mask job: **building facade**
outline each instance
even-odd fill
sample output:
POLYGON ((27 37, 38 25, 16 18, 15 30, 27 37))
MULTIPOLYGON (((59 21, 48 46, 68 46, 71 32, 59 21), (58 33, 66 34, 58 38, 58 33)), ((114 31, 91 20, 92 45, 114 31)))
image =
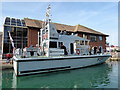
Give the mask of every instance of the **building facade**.
MULTIPOLYGON (((62 24, 54 23, 57 29, 58 33, 61 33, 65 31, 67 35, 76 35, 90 40, 90 43, 89 43, 91 47, 97 46, 98 48, 101 47, 104 49, 106 49, 106 37, 108 37, 108 35, 102 33, 91 29, 84 26, 80 25, 73 26, 67 25, 62 24)), ((41 26, 42 28, 42 21, 38 20, 31 19, 27 18, 24 18, 26 25, 28 28, 28 38, 29 36, 28 41, 28 46, 32 45, 30 44, 34 45, 38 44, 38 31, 39 33, 41 26), (34 36, 33 34, 34 32, 34 36)))
POLYGON ((2 46, 2 32, 0 32, 0 54, 1 56, 2 46))
POLYGON ((13 18, 6 17, 5 21, 3 27, 4 25, 3 32, 3 54, 8 53, 12 53, 12 49, 13 51, 12 46, 10 40, 8 31, 10 31, 12 37, 14 41, 15 47, 18 48, 22 48, 26 46, 27 46, 27 37, 28 39, 27 34, 27 26, 26 28, 24 20, 17 19, 13 18))
MULTIPOLYGON (((18 19, 7 17, 6 17, 4 25, 3 36, 3 54, 8 53, 12 53, 12 46, 9 38, 8 31, 10 31, 12 37, 15 44, 16 49, 17 48, 21 48, 28 47, 31 45, 36 46, 36 44, 39 44, 40 46, 40 41, 38 41, 40 30, 42 27, 43 21, 39 20, 32 19, 26 18, 25 18, 21 20, 22 19, 18 19)), ((79 25, 73 26, 63 24, 55 23, 54 23, 56 27, 57 31, 57 32, 61 34, 65 32, 68 35, 76 35, 90 40, 90 47, 95 47, 93 46, 102 47, 104 49, 106 49, 106 37, 108 37, 108 35, 102 33, 86 27, 78 24, 79 25)))

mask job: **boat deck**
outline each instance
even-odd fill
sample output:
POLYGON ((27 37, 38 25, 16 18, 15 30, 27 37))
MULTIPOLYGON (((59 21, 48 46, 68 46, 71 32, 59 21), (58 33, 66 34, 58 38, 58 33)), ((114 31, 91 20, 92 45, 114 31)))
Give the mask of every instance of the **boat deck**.
POLYGON ((22 58, 18 56, 14 56, 13 59, 17 61, 32 61, 32 60, 36 61, 40 60, 38 61, 49 60, 56 60, 69 59, 73 59, 86 58, 91 58, 102 57, 106 57, 104 56, 109 57, 111 57, 111 55, 105 55, 107 54, 103 55, 82 55, 84 56, 77 55, 73 55, 59 56, 48 56, 50 57, 44 56, 31 56, 26 58, 22 58))

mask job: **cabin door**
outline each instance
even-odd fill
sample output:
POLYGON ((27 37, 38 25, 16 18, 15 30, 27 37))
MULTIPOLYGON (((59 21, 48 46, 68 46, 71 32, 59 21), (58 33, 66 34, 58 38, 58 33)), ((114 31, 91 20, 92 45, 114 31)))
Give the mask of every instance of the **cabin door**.
POLYGON ((73 43, 70 43, 70 53, 73 54, 74 52, 74 48, 73 43))

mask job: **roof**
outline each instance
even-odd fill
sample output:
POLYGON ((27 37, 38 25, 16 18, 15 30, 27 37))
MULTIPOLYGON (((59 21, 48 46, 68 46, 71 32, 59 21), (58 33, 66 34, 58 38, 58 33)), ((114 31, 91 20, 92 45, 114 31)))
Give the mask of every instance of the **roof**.
POLYGON ((107 35, 102 33, 89 28, 78 24, 78 25, 75 26, 75 31, 88 33, 95 34, 109 36, 107 35))
POLYGON ((42 23, 43 21, 33 19, 25 18, 24 19, 26 26, 31 27, 41 28, 42 27, 42 23))
MULTIPOLYGON (((62 24, 56 23, 52 23, 55 24, 57 30, 64 30, 72 32, 80 32, 87 33, 100 35, 109 36, 109 35, 104 34, 95 30, 89 28, 78 24, 79 25, 74 26, 62 24)), ((24 18, 25 22, 27 27, 30 27, 41 28, 42 26, 43 21, 39 20, 32 19, 26 18, 24 18)))

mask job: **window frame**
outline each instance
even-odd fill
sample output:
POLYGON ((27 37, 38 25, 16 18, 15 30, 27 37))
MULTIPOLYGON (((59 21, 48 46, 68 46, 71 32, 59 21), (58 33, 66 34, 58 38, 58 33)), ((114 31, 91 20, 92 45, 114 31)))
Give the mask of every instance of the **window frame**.
POLYGON ((57 48, 57 42, 55 41, 50 41, 49 44, 49 48, 57 48), (54 44, 51 44, 52 43, 54 44), (56 45, 55 46, 55 44, 56 44, 56 45), (54 45, 54 46, 53 47, 53 45, 54 45))
POLYGON ((103 36, 99 36, 99 40, 102 41, 103 40, 103 36))
POLYGON ((97 42, 97 36, 93 35, 90 35, 90 39, 91 42, 97 42), (96 38, 93 40, 91 38, 92 38, 96 38))

